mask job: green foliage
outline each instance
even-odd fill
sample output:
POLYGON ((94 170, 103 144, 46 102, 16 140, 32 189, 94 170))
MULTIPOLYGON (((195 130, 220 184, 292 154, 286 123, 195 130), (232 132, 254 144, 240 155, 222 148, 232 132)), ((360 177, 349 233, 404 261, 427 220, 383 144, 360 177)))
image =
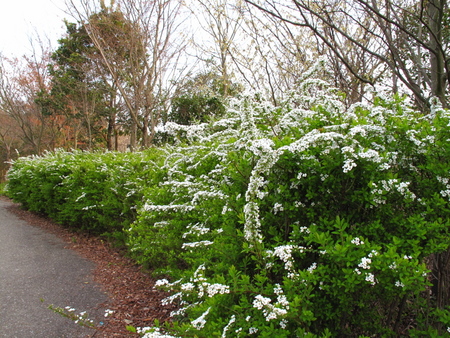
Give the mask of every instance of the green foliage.
POLYGON ((257 96, 249 96, 231 101, 225 116, 219 120, 192 126, 171 126, 174 136, 181 130, 187 135, 182 145, 133 154, 99 153, 53 153, 41 158, 31 157, 17 160, 9 173, 8 189, 13 198, 33 210, 47 213, 63 222, 101 231, 125 229, 128 247, 136 260, 168 278, 159 280, 156 285, 173 292, 164 302, 179 304, 179 310, 173 313, 174 321, 159 329, 178 336, 227 337, 338 337, 443 335, 449 327, 446 292, 434 276, 449 276, 443 263, 449 249, 450 147, 450 114, 437 105, 426 117, 413 111, 402 98, 378 99, 374 105, 357 104, 347 109, 337 94, 324 83, 306 79, 299 87, 300 94, 292 94, 277 108, 257 96))
POLYGON ((208 118, 224 115, 225 109, 224 105, 218 97, 210 97, 202 95, 191 95, 193 96, 184 95, 173 99, 172 100, 172 110, 169 117, 170 121, 180 124, 187 125, 198 123, 207 122, 208 118))
POLYGON ((6 186, 6 182, 0 182, 0 195, 5 195, 5 196, 7 195, 6 186))
POLYGON ((346 110, 338 97, 324 87, 311 97, 294 95, 279 107, 273 107, 259 98, 245 98, 230 105, 227 117, 208 126, 187 128, 192 143, 174 150, 166 160, 167 176, 158 189, 145 192, 146 203, 129 232, 129 245, 139 261, 160 268, 160 272, 173 277, 174 283, 164 279, 158 285, 174 292, 166 301, 180 303, 181 309, 173 315, 181 321, 168 330, 177 335, 224 336, 245 336, 253 334, 270 337, 315 336, 396 336, 407 333, 409 320, 417 320, 417 332, 431 323, 436 332, 443 332, 446 324, 429 314, 427 325, 419 319, 423 313, 431 313, 436 305, 423 296, 431 291, 430 258, 448 250, 449 228, 448 132, 449 114, 438 107, 426 117, 414 112, 399 97, 392 101, 380 98, 375 106, 356 105, 346 110))
POLYGON ((105 153, 71 152, 58 151, 47 154, 43 157, 33 157, 20 158, 13 164, 13 168, 8 174, 8 193, 16 201, 21 203, 27 208, 32 211, 48 215, 62 224, 96 233, 107 233, 121 232, 123 227, 129 225, 136 217, 136 209, 142 202, 142 187, 158 183, 162 176, 158 163, 164 154, 162 150, 153 149, 137 154, 109 152, 105 153))

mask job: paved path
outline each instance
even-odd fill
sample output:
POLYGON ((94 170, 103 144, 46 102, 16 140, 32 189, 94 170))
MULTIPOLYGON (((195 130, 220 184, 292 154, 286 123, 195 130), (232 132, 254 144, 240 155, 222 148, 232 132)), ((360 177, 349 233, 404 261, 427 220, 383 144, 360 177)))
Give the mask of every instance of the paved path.
POLYGON ((65 337, 76 338, 91 335, 96 332, 91 329, 81 327, 72 321, 57 314, 47 308, 49 304, 63 308, 69 306, 75 308, 77 313, 86 310, 90 318, 101 320, 104 313, 104 308, 98 308, 100 304, 106 301, 107 297, 92 280, 91 273, 94 267, 93 263, 79 256, 76 252, 64 248, 64 242, 55 236, 35 227, 29 225, 7 210, 8 202, 0 199, 0 337, 40 338, 65 337))

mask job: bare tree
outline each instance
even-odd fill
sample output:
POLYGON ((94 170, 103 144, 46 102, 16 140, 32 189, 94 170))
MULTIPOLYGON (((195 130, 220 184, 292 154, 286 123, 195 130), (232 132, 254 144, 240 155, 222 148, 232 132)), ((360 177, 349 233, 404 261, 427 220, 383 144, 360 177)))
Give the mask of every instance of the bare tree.
POLYGON ((140 0, 112 2, 111 7, 106 7, 102 1, 99 8, 92 7, 89 0, 82 0, 82 7, 78 8, 70 1, 71 9, 81 23, 83 23, 119 93, 124 101, 130 116, 131 137, 130 142, 132 149, 136 147, 138 130, 141 137, 141 146, 146 148, 150 145, 155 134, 155 128, 160 120, 161 109, 167 96, 165 86, 167 78, 168 69, 173 66, 180 52, 181 46, 173 40, 175 31, 180 23, 178 15, 181 7, 181 2, 177 0, 140 0))
POLYGON ((12 159, 12 153, 15 143, 17 146, 18 139, 15 132, 14 127, 14 122, 9 115, 4 112, 5 111, 0 110, 0 149, 2 150, 0 153, 0 182, 3 181, 7 170, 9 166, 9 163, 12 159))
MULTIPOLYGON (((191 7, 206 34, 206 38, 196 44, 200 51, 200 60, 207 62, 213 60, 214 69, 221 75, 223 83, 227 83, 232 76, 238 79, 248 87, 265 94, 276 104, 280 96, 294 88, 319 56, 329 53, 329 49, 321 47, 314 35, 301 27, 293 25, 274 16, 258 10, 242 1, 198 0, 191 7)), ((350 76, 340 64, 332 61, 333 74, 321 74, 343 91, 350 87, 353 89, 346 98, 351 103, 361 100, 364 92, 362 82, 350 76)), ((357 63, 362 72, 374 77, 379 64, 372 59, 365 58, 347 46, 340 46, 343 54, 357 63)), ((365 38, 362 31, 360 41, 365 38)), ((278 13, 278 8, 272 9, 278 13)))
POLYGON ((258 12, 252 11, 252 7, 246 7, 243 11, 245 15, 241 28, 246 38, 246 43, 240 45, 233 49, 232 57, 236 67, 249 85, 254 89, 267 94, 272 100, 276 104, 280 95, 293 89, 303 74, 311 65, 313 59, 317 58, 317 49, 314 45, 311 36, 271 16, 258 12))
POLYGON ((382 80, 386 83, 386 69, 391 73, 391 82, 393 90, 399 90, 398 84, 402 84, 412 93, 419 107, 424 108, 430 105, 430 97, 437 96, 443 105, 448 106, 448 86, 450 78, 450 68, 448 52, 448 41, 444 19, 448 11, 448 6, 445 0, 416 1, 402 0, 389 1, 367 0, 321 0, 305 1, 301 0, 279 1, 266 1, 244 0, 248 3, 267 14, 292 25, 309 29, 321 44, 327 47, 337 62, 341 65, 359 82, 373 85, 382 80), (355 55, 365 65, 372 60, 378 60, 372 65, 379 69, 376 77, 366 73, 367 67, 361 67, 361 63, 354 60, 355 55))
POLYGON ((194 39, 195 46, 199 51, 197 57, 209 66, 213 73, 219 74, 221 82, 220 87, 221 95, 226 98, 230 93, 230 88, 234 74, 234 70, 232 66, 233 51, 236 50, 236 45, 242 45, 243 41, 241 25, 243 18, 241 11, 242 1, 210 0, 197 0, 190 7, 192 13, 197 19, 198 23, 203 30, 202 39, 194 39))
POLYGON ((21 140, 22 145, 20 150, 29 153, 39 154, 46 149, 52 149, 55 145, 57 134, 53 120, 43 114, 41 108, 36 102, 38 92, 49 85, 47 68, 48 60, 48 53, 43 53, 42 58, 35 52, 32 57, 25 57, 13 60, 3 59, 0 65, 0 110, 3 116, 3 120, 7 125, 2 126, 2 139, 4 140, 13 133, 21 140))

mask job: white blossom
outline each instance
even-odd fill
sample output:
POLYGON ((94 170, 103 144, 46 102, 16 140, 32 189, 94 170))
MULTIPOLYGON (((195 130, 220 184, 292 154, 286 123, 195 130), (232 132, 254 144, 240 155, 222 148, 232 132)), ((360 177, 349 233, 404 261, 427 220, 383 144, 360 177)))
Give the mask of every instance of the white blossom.
POLYGON ((366 279, 366 281, 372 283, 370 284, 374 285, 376 284, 375 277, 372 273, 366 273, 365 281, 366 279))
POLYGON ((355 162, 351 159, 348 159, 344 161, 343 170, 344 173, 347 173, 357 166, 355 162))
POLYGON ((114 313, 114 311, 109 309, 106 309, 105 312, 104 316, 107 317, 114 313))
POLYGON ((206 323, 206 319, 204 318, 208 315, 211 308, 210 306, 201 316, 196 319, 192 321, 191 322, 192 326, 198 330, 202 329, 205 325, 206 323))
POLYGON ((176 300, 179 298, 182 298, 182 294, 181 291, 170 296, 165 298, 161 300, 162 305, 166 305, 171 304, 176 300))
POLYGON ((279 203, 275 203, 273 207, 273 211, 275 215, 276 214, 279 212, 283 211, 284 209, 283 205, 279 203))
POLYGON ((236 319, 235 315, 232 315, 229 321, 226 326, 225 326, 223 330, 222 335, 221 337, 224 338, 226 337, 226 334, 229 329, 233 323, 234 323, 236 319))
POLYGON ((398 281, 396 281, 395 286, 397 287, 401 287, 402 288, 406 286, 402 283, 403 282, 398 281))
POLYGON ((182 245, 182 249, 193 248, 199 247, 202 246, 208 246, 214 244, 213 242, 206 240, 203 241, 187 243, 183 243, 182 245))
POLYGON ((357 265, 360 267, 364 269, 370 269, 370 265, 372 261, 370 258, 363 257, 361 260, 361 262, 357 265))
POLYGON ((230 292, 230 287, 227 285, 226 285, 215 283, 216 284, 211 284, 207 286, 207 293, 209 297, 212 297, 217 294, 226 294, 230 292))
POLYGON ((364 242, 360 240, 360 238, 359 237, 355 237, 355 238, 351 240, 351 243, 358 246, 360 245, 364 245, 364 242))
POLYGON ((258 328, 254 327, 250 327, 249 330, 249 334, 254 334, 258 332, 258 328))
POLYGON ((306 270, 310 273, 314 273, 313 272, 317 267, 317 263, 315 262, 306 270))

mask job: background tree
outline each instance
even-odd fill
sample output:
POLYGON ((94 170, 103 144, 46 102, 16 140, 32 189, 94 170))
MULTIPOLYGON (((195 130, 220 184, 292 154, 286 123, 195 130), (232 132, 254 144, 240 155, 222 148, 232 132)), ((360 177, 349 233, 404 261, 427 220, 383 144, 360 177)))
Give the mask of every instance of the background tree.
MULTIPOLYGON (((171 110, 166 120, 185 125, 189 125, 195 123, 207 122, 213 116, 221 116, 225 111, 225 105, 226 99, 224 91, 223 79, 222 74, 218 74, 211 71, 204 71, 192 76, 188 76, 178 83, 171 101, 171 110)), ((227 94, 235 96, 243 89, 236 83, 227 83, 227 94)))
POLYGON ((181 46, 173 41, 173 35, 179 24, 177 20, 181 5, 180 1, 158 0, 154 1, 142 0, 124 1, 117 4, 112 3, 110 7, 106 7, 103 2, 100 9, 94 7, 87 1, 82 1, 82 8, 77 8, 72 2, 72 8, 85 28, 115 84, 128 110, 131 130, 130 145, 132 149, 136 147, 137 137, 140 136, 142 147, 148 147, 152 142, 155 132, 155 128, 160 122, 162 107, 166 106, 167 95, 168 89, 164 86, 168 83, 166 78, 169 68, 174 66, 174 62, 179 55, 181 46))
POLYGON ((386 84, 389 77, 391 88, 396 92, 402 91, 402 86, 412 93, 417 105, 423 109, 429 106, 431 96, 438 97, 444 106, 448 106, 448 87, 450 76, 448 28, 445 24, 445 19, 448 15, 448 6, 445 0, 415 1, 367 1, 363 0, 343 1, 316 0, 312 1, 295 0, 287 1, 245 1, 267 14, 292 25, 309 29, 319 41, 327 47, 340 67, 345 67, 350 75, 358 82, 373 85, 382 83, 386 84), (367 67, 361 67, 361 62, 355 62, 355 56, 365 65, 369 62, 378 69, 375 77, 366 73, 367 67))
POLYGON ((19 148, 19 139, 16 134, 16 131, 14 127, 14 121, 8 114, 1 110, 0 111, 0 182, 4 181, 7 170, 9 167, 9 163, 13 158, 13 150, 19 148))
POLYGON ((47 149, 52 149, 58 145, 58 137, 55 127, 55 120, 45 115, 40 106, 36 103, 37 93, 41 90, 45 90, 49 85, 49 79, 46 67, 48 60, 48 53, 44 54, 41 59, 36 53, 34 59, 27 57, 20 59, 11 60, 3 59, 0 65, 0 110, 4 116, 4 120, 8 123, 6 130, 10 130, 8 133, 14 132, 21 141, 22 145, 18 150, 24 155, 29 154, 40 154, 47 149))
POLYGON ((284 93, 293 89, 299 82, 303 75, 312 65, 317 56, 317 49, 310 35, 269 15, 256 11, 250 6, 245 6, 243 23, 241 27, 247 37, 248 43, 233 50, 233 60, 239 72, 251 88, 270 97, 273 103, 277 104, 279 98, 284 93))
POLYGON ((49 67, 52 85, 49 92, 41 92, 38 101, 49 115, 60 115, 65 124, 60 128, 65 128, 70 147, 75 148, 82 144, 84 148, 90 149, 111 139, 110 128, 105 128, 108 109, 108 96, 112 94, 108 91, 108 87, 100 73, 95 54, 95 49, 83 26, 66 22, 67 33, 65 37, 59 40, 59 47, 52 55, 49 67), (109 132, 106 136, 105 130, 109 132))
POLYGON ((196 39, 195 46, 199 50, 198 55, 199 59, 209 66, 214 74, 218 74, 220 81, 220 92, 223 97, 230 95, 230 87, 233 81, 234 71, 231 66, 232 64, 232 52, 238 42, 242 41, 241 30, 240 28, 243 17, 241 10, 242 1, 206 0, 198 0, 190 7, 192 12, 197 18, 199 24, 203 31, 203 40, 196 39))

